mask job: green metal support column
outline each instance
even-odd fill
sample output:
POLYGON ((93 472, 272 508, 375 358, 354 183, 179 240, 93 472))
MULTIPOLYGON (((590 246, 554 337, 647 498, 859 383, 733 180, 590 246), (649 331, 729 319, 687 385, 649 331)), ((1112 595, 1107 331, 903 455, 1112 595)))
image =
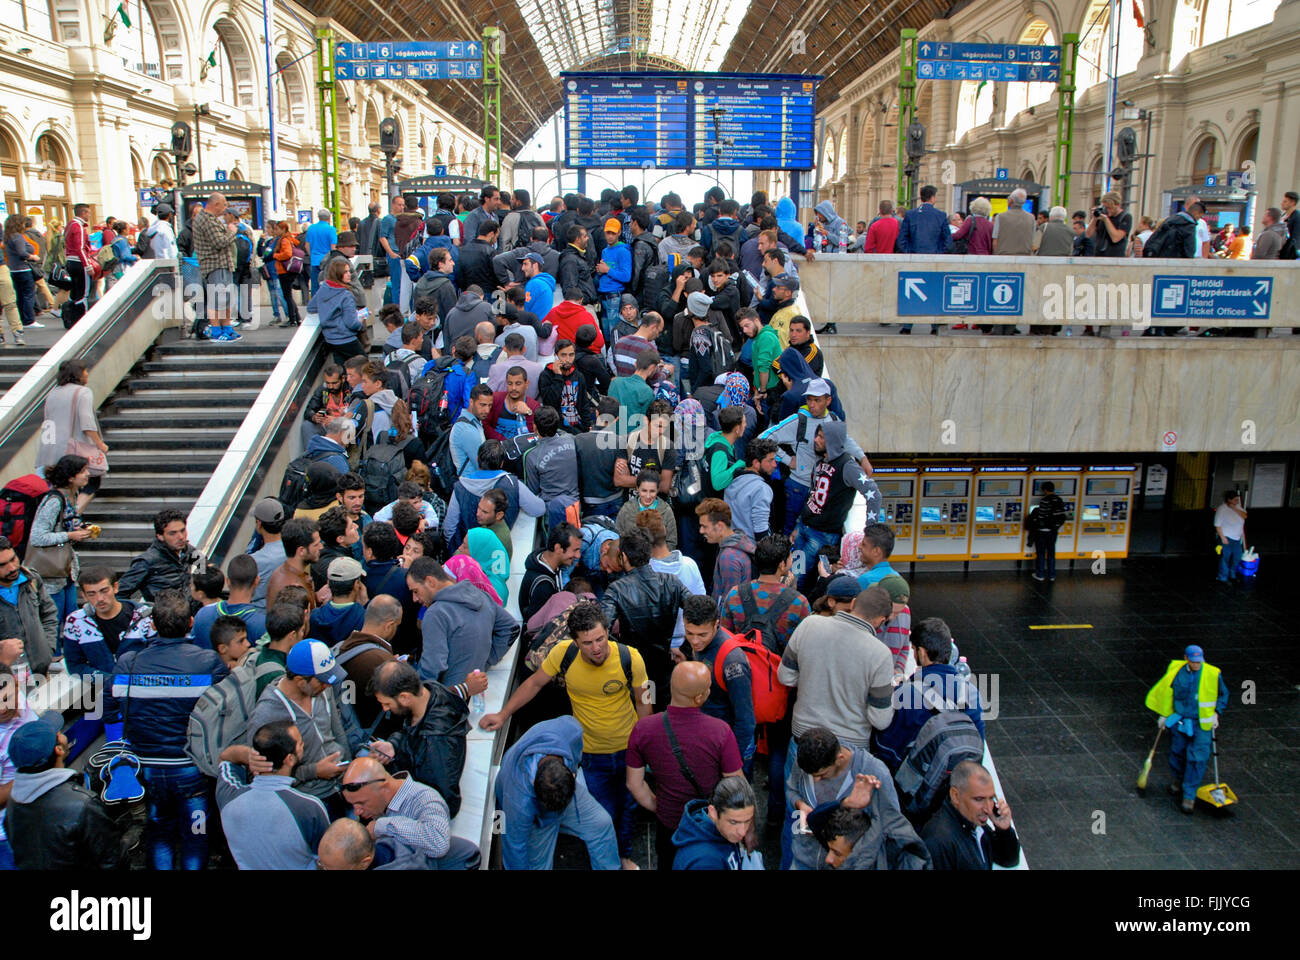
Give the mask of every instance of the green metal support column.
POLYGON ((905 145, 907 127, 915 120, 916 98, 917 30, 908 28, 900 31, 900 70, 896 164, 897 200, 900 213, 912 207, 911 180, 904 175, 904 167, 907 161, 905 145))
POLYGON ((1061 74, 1058 90, 1057 129, 1054 156, 1054 170, 1052 204, 1064 207, 1068 210, 1070 206, 1070 190, 1074 127, 1074 100, 1076 88, 1076 73, 1079 38, 1078 34, 1070 33, 1064 35, 1061 47, 1061 74))
POLYGON ((323 178, 323 206, 332 212, 335 225, 342 224, 341 197, 338 174, 338 148, 334 48, 334 31, 327 27, 316 29, 316 55, 321 153, 321 167, 323 178))
POLYGON ((501 169, 501 43, 500 30, 495 27, 484 27, 482 37, 482 63, 484 118, 485 167, 484 178, 487 182, 500 185, 501 169))

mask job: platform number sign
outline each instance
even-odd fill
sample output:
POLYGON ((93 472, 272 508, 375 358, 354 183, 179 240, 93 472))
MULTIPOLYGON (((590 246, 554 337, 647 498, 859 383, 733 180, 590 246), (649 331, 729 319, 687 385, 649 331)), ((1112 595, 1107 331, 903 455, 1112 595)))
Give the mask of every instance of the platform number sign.
POLYGON ((1205 187, 1216 187, 1218 184, 1218 176, 1213 174, 1205 175, 1205 187))

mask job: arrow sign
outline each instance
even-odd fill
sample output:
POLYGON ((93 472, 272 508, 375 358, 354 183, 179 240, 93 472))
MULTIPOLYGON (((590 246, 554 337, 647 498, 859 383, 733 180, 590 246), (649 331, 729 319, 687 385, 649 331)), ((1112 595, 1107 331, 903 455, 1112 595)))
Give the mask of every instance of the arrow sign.
POLYGON ((925 293, 923 281, 913 277, 908 277, 905 281, 905 298, 911 300, 915 294, 923 302, 928 299, 925 293))
POLYGON ((1252 304, 1254 311, 1254 316, 1259 317, 1264 317, 1268 315, 1268 302, 1261 303, 1259 300, 1253 300, 1252 304))
POLYGON ((1262 279, 1257 282, 1254 291, 1254 295, 1257 296, 1268 294, 1271 287, 1271 281, 1267 279, 1262 279))
POLYGON ((920 48, 920 52, 923 57, 929 57, 932 48, 930 43, 923 43, 920 48))
POLYGON ((466 48, 468 56, 473 57, 478 56, 478 46, 474 43, 470 42, 466 48))

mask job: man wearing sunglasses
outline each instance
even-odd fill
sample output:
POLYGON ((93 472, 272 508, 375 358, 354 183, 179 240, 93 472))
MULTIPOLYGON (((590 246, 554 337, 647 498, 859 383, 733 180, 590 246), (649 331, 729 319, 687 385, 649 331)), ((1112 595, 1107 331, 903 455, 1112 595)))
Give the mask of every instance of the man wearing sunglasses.
POLYGON ((342 794, 375 839, 391 838, 422 853, 426 859, 425 870, 467 870, 480 868, 480 855, 477 846, 468 840, 452 836, 447 805, 437 791, 410 778, 407 773, 391 776, 377 759, 363 756, 353 761, 343 775, 342 794))

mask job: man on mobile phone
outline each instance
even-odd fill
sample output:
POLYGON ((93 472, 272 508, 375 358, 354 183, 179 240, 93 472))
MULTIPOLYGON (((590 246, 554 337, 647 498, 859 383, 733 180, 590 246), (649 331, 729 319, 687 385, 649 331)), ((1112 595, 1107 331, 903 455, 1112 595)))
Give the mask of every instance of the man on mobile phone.
POLYGON ((929 850, 936 870, 991 870, 994 863, 1005 868, 1016 867, 1020 860, 1020 844, 1012 822, 1011 810, 1005 799, 996 797, 992 776, 985 767, 972 761, 962 761, 952 770, 949 796, 922 830, 921 835, 929 850))

